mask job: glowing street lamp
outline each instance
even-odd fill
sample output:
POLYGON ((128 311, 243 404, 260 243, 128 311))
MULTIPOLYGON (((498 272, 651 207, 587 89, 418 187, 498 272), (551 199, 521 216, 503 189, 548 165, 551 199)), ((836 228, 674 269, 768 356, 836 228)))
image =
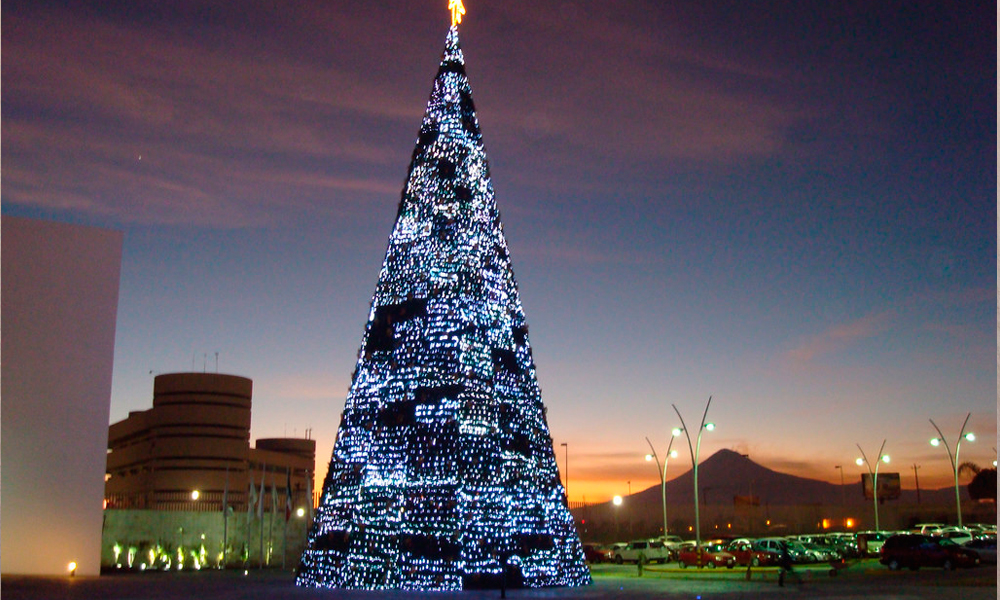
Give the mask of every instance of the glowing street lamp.
POLYGON ((931 419, 930 422, 937 431, 940 437, 931 439, 930 444, 936 447, 943 444, 947 450, 953 471, 956 502, 957 520, 958 527, 963 527, 959 482, 958 475, 959 453, 962 440, 975 441, 975 435, 971 432, 966 433, 965 428, 972 413, 968 413, 960 431, 953 456, 951 450, 939 427, 931 419))
POLYGON ((615 523, 615 530, 617 536, 619 532, 618 509, 623 503, 623 498, 619 495, 615 495, 612 500, 612 503, 614 507, 613 512, 615 523))
POLYGON ((674 436, 679 436, 682 431, 686 436, 691 454, 693 471, 696 546, 699 558, 697 567, 702 568, 701 554, 702 550, 701 546, 700 525, 700 512, 698 492, 699 488, 698 481, 698 459, 700 451, 701 438, 704 431, 714 431, 715 425, 711 422, 706 423, 707 413, 709 409, 712 398, 711 395, 708 400, 698 432, 696 446, 692 448, 692 441, 683 419, 676 405, 672 405, 681 422, 682 428, 675 428, 672 432, 674 436))
POLYGON ((883 452, 886 441, 883 440, 873 471, 872 466, 858 443, 857 445, 861 453, 862 457, 856 459, 857 466, 867 466, 869 473, 872 478, 873 501, 874 507, 875 530, 879 532, 878 491, 878 487, 877 480, 879 467, 881 463, 889 463, 890 459, 888 455, 884 455, 883 452))
POLYGON ((661 480, 661 489, 663 516, 663 533, 665 537, 668 532, 668 525, 666 501, 666 493, 665 486, 667 466, 670 458, 677 458, 678 452, 671 449, 675 436, 672 435, 666 452, 661 471, 659 459, 649 437, 645 438, 651 449, 651 454, 648 454, 644 457, 647 462, 652 461, 656 461, 657 471, 661 480))

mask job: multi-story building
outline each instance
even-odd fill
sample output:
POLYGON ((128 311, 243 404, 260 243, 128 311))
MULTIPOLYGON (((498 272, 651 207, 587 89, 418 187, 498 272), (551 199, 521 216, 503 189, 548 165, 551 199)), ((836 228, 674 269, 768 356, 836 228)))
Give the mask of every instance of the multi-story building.
POLYGON ((286 438, 259 439, 255 448, 250 447, 252 380, 234 375, 192 372, 157 375, 154 381, 153 408, 136 412, 109 427, 105 500, 108 509, 139 509, 169 511, 221 511, 224 499, 234 512, 246 509, 252 483, 257 494, 264 488, 265 510, 270 510, 275 488, 281 507, 286 505, 286 489, 290 485, 293 507, 305 507, 310 500, 308 480, 314 475, 315 441, 310 439, 286 438))

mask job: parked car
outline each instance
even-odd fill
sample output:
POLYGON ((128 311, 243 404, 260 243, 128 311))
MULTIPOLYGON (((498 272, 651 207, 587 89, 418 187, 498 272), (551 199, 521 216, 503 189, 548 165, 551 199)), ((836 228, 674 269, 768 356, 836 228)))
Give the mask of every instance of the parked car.
POLYGON ((878 556, 881 548, 886 539, 892 535, 891 533, 882 531, 868 531, 857 533, 856 540, 859 551, 862 556, 867 556, 871 557, 878 556))
POLYGON ((779 564, 780 555, 766 550, 754 548, 752 540, 744 538, 738 538, 728 543, 725 550, 734 556, 738 565, 743 566, 751 565, 754 566, 770 566, 779 564))
POLYGON ((777 554, 780 558, 783 544, 788 547, 788 552, 793 563, 800 563, 809 562, 810 558, 805 552, 805 549, 784 537, 768 537, 758 539, 754 544, 755 548, 777 554))
POLYGON ((653 562, 664 563, 669 561, 671 554, 669 550, 664 547, 663 543, 655 540, 651 541, 645 540, 635 540, 627 544, 617 545, 612 556, 615 563, 620 564, 627 562, 639 562, 641 558, 646 562, 653 562))
POLYGON ((836 548, 844 558, 855 558, 860 557, 860 553, 858 549, 857 543, 853 534, 843 533, 833 533, 826 536, 834 548, 836 548))
POLYGON ((798 542, 805 548, 809 555, 813 559, 812 562, 833 562, 841 560, 842 556, 837 550, 829 546, 819 544, 811 542, 798 542))
POLYGON ((683 545, 679 553, 678 560, 682 569, 691 566, 704 566, 708 568, 725 567, 731 569, 736 566, 736 560, 735 556, 725 550, 725 545, 720 541, 702 543, 700 554, 694 545, 683 545))
POLYGON ((914 570, 924 567, 939 567, 949 570, 959 567, 971 567, 981 563, 978 554, 972 550, 960 546, 947 538, 917 534, 897 534, 887 538, 881 548, 880 562, 891 570, 897 570, 904 567, 914 570))
POLYGON ((925 535, 933 535, 939 530, 945 527, 946 525, 942 523, 923 523, 917 524, 913 527, 912 532, 925 535))
POLYGON ((982 536, 964 543, 963 547, 974 551, 979 557, 982 563, 997 564, 997 540, 996 536, 982 536))
POLYGON ((670 551, 671 556, 670 560, 676 560, 680 546, 683 542, 682 538, 676 535, 667 535, 656 538, 657 540, 662 542, 666 548, 670 551))
POLYGON ((957 544, 961 545, 973 539, 974 536, 972 532, 967 529, 958 527, 945 527, 938 530, 932 535, 948 538, 957 544))
POLYGON ((607 550, 599 544, 585 543, 583 546, 583 550, 585 561, 589 563, 601 563, 609 561, 607 550))

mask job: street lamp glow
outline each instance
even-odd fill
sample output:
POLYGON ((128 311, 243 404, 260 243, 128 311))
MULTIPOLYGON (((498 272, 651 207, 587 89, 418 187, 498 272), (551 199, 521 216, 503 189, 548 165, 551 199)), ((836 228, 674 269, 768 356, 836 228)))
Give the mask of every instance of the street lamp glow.
POLYGON ((695 547, 698 554, 698 561, 699 569, 702 565, 701 555, 702 549, 701 544, 699 490, 698 476, 699 472, 698 465, 702 435, 706 431, 714 431, 714 424, 706 421, 708 411, 713 397, 710 396, 706 404, 702 419, 697 434, 696 445, 692 443, 691 437, 681 414, 675 405, 671 405, 681 422, 681 427, 674 430, 676 436, 683 431, 687 440, 692 461, 694 514, 695 518, 695 547))
POLYGON ((645 456, 647 462, 655 462, 661 482, 661 497, 663 516, 663 534, 667 535, 669 530, 668 527, 666 494, 666 476, 669 459, 677 457, 677 451, 672 449, 672 447, 675 437, 671 435, 661 469, 660 462, 655 449, 651 441, 646 436, 646 440, 649 445, 651 452, 645 456))
POLYGON ((879 530, 878 491, 878 475, 880 463, 889 463, 889 457, 883 453, 886 442, 884 439, 878 453, 874 468, 859 444, 857 446, 862 456, 855 461, 858 466, 866 466, 871 478, 875 526, 875 531, 879 530))
POLYGON ((944 445, 946 449, 953 471, 956 503, 957 525, 962 528, 962 520, 961 501, 958 472, 959 470, 959 456, 962 440, 975 441, 975 435, 971 432, 965 432, 965 428, 972 413, 968 413, 960 431, 956 442, 954 455, 952 452, 945 437, 932 418, 929 421, 940 436, 931 440, 931 444, 934 446, 944 445))
POLYGON ((623 502, 623 498, 619 495, 615 495, 617 496, 614 496, 612 501, 615 506, 621 506, 623 502))
POLYGON ((302 518, 305 514, 305 509, 301 507, 297 509, 296 513, 297 517, 302 518))

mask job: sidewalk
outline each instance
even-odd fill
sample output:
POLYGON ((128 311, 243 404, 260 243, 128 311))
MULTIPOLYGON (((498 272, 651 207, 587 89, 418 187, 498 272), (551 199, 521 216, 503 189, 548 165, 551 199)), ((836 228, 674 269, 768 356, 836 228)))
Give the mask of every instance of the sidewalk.
MULTIPOLYGON (((558 598, 589 600, 624 599, 700 599, 761 600, 787 597, 871 600, 883 598, 898 600, 996 600, 996 569, 986 567, 972 570, 951 572, 927 569, 915 573, 863 569, 836 577, 809 574, 802 585, 791 583, 779 589, 772 573, 768 579, 753 578, 748 582, 740 570, 689 570, 679 573, 646 573, 639 579, 634 569, 594 569, 594 584, 587 587, 507 590, 507 597, 513 600, 553 599, 558 598)), ((184 600, 203 598, 213 600, 376 600, 387 599, 480 600, 501 598, 499 589, 457 592, 350 591, 295 587, 292 573, 277 571, 251 571, 245 576, 240 570, 172 573, 151 573, 68 578, 2 577, 0 593, 5 600, 184 600)))

